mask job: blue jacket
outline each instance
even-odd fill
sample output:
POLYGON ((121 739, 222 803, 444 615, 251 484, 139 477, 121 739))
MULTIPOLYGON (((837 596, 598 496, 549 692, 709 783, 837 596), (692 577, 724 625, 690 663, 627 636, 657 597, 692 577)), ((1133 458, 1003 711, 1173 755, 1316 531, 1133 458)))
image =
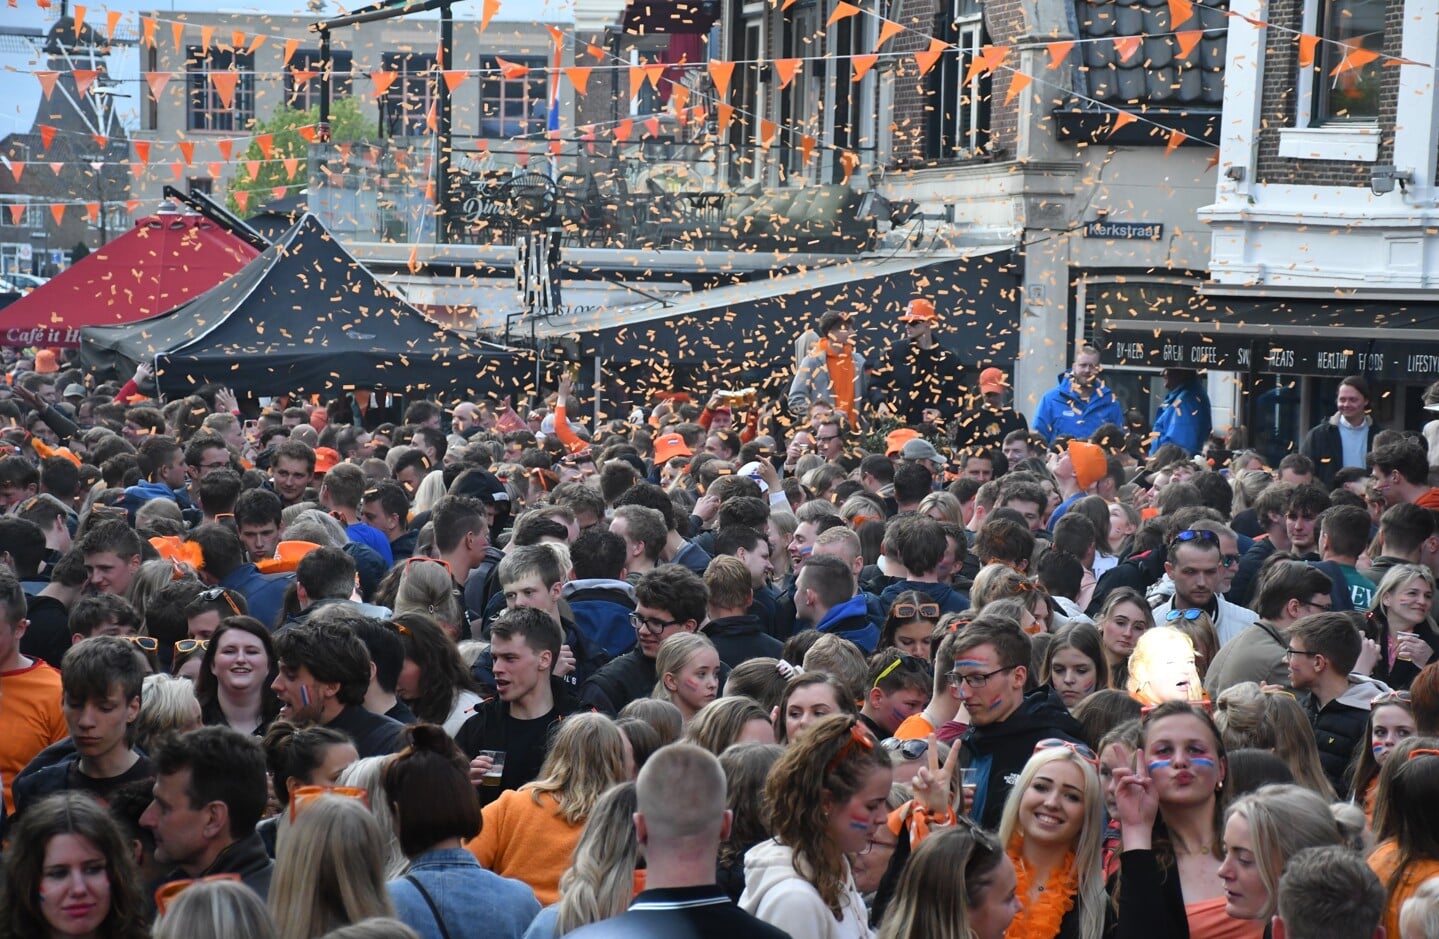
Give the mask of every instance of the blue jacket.
POLYGON ((405 877, 391 881, 386 885, 398 919, 413 929, 424 939, 440 939, 446 934, 452 939, 520 939, 541 908, 531 888, 522 882, 500 876, 483 868, 466 849, 444 849, 426 852, 412 861, 408 874, 420 882, 443 918, 446 929, 442 931, 429 905, 414 884, 405 877))
POLYGON ((1102 383, 1096 384, 1087 403, 1080 399, 1073 390, 1070 373, 1066 372, 1059 377, 1057 386, 1043 395, 1031 428, 1051 443, 1059 436, 1086 439, 1104 424, 1110 423, 1124 427, 1123 411, 1111 389, 1102 383))
POLYGON ((880 637, 880 628, 869 619, 866 595, 860 594, 832 608, 815 627, 819 631, 833 633, 856 644, 868 655, 875 651, 880 637))
POLYGON ((1151 449, 1151 456, 1164 444, 1171 443, 1178 445, 1191 455, 1199 453, 1212 428, 1210 402, 1202 382, 1196 378, 1167 393, 1153 426, 1155 437, 1151 449))
POLYGON ((891 607, 900 593, 912 590, 925 594, 939 604, 942 613, 958 613, 967 610, 970 605, 968 598, 962 593, 953 589, 949 584, 934 582, 921 582, 909 580, 902 580, 891 584, 882 591, 880 600, 883 616, 887 617, 891 607))
POLYGON ((286 573, 266 575, 260 573, 254 564, 247 563, 237 568, 218 583, 220 587, 239 592, 246 598, 250 615, 264 624, 268 629, 275 630, 282 609, 285 591, 294 578, 294 573, 286 573))

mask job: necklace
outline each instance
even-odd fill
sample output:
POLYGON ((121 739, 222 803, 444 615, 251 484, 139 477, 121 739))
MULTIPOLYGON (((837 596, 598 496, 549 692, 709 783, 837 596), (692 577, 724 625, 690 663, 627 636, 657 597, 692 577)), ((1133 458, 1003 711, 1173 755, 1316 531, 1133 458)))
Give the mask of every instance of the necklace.
POLYGON ((1037 886, 1033 899, 1030 895, 1034 871, 1016 847, 1010 854, 1016 873, 1016 896, 1023 906, 1005 933, 1005 939, 1051 939, 1058 935, 1064 917, 1074 907, 1077 890, 1077 877, 1074 870, 1076 858, 1073 850, 1067 853, 1063 862, 1051 872, 1047 880, 1037 886))

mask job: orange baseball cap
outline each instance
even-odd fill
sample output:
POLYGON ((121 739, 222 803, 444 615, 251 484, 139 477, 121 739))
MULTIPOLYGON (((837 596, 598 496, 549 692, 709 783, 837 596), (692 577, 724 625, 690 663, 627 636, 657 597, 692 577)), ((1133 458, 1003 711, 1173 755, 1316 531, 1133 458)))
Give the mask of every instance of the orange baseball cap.
POLYGON ((899 454, 907 442, 920 436, 919 431, 908 428, 901 428, 890 432, 886 438, 886 456, 893 457, 899 454))
POLYGON ((693 455, 693 451, 685 442, 684 438, 679 433, 669 433, 655 439, 654 446, 655 460, 656 464, 663 464, 676 457, 693 455))
POLYGON ((56 352, 49 349, 42 349, 36 352, 34 359, 34 372, 42 374, 47 374, 57 372, 59 368, 56 352))
POLYGON ((1071 440, 1066 447, 1076 476, 1076 482, 1081 490, 1086 490, 1107 474, 1107 462, 1104 450, 1097 445, 1085 441, 1071 440))
POLYGON ((316 459, 314 472, 318 474, 327 472, 342 462, 339 453, 334 449, 327 447, 315 448, 315 455, 316 459))
POLYGON ((932 321, 936 319, 936 313, 934 305, 931 301, 925 298, 915 298, 908 302, 904 314, 899 317, 900 322, 932 321))
POLYGON ((1010 386, 1006 374, 1000 369, 996 367, 989 367, 982 371, 979 378, 979 387, 982 394, 989 394, 1008 390, 1010 386))

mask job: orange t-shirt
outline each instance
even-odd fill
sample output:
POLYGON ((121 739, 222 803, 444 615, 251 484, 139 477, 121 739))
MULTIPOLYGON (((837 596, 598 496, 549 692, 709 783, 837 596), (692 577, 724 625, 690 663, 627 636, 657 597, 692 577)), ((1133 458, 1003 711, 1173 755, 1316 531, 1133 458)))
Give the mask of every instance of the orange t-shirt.
POLYGON ((1226 899, 1222 896, 1185 905, 1190 939, 1263 939, 1266 920, 1241 920, 1230 917, 1225 911, 1226 899))
POLYGON ((1409 865, 1399 883, 1390 892, 1389 885, 1398 864, 1398 843, 1391 839, 1378 845, 1368 858, 1368 863, 1389 895, 1382 921, 1388 936, 1399 937, 1399 915, 1403 905, 1425 881, 1439 875, 1439 860, 1431 859, 1419 860, 1409 865))
POLYGON ((11 792, 12 781, 40 751, 68 736, 68 730, 61 707, 62 691, 60 672, 37 658, 27 667, 0 673, 0 776, 7 813, 14 810, 11 792))

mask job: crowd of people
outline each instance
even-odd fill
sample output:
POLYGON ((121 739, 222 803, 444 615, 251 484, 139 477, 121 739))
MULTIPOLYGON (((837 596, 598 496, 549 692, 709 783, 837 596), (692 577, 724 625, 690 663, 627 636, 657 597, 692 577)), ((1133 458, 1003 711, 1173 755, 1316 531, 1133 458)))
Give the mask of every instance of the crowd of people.
POLYGON ((1344 380, 1334 413, 1273 469, 1252 450, 1215 455, 1202 380, 1175 370, 1150 435, 1132 433, 1088 346, 1028 419, 1011 404, 1006 373, 989 367, 971 396, 952 379, 958 364, 933 342, 934 305, 916 300, 903 315, 907 337, 878 369, 864 365, 843 318, 830 313, 797 355, 788 395, 656 393, 631 419, 587 426, 569 376, 521 413, 508 402, 396 402, 377 393, 259 400, 209 386, 179 400, 157 401, 148 365, 126 383, 99 383, 52 350, 7 358, 0 413, 0 739, 1 937, 185 937, 783 937, 798 939, 1439 939, 1439 635, 1432 608, 1439 560, 1439 498, 1424 430, 1376 427, 1363 378, 1344 380))

